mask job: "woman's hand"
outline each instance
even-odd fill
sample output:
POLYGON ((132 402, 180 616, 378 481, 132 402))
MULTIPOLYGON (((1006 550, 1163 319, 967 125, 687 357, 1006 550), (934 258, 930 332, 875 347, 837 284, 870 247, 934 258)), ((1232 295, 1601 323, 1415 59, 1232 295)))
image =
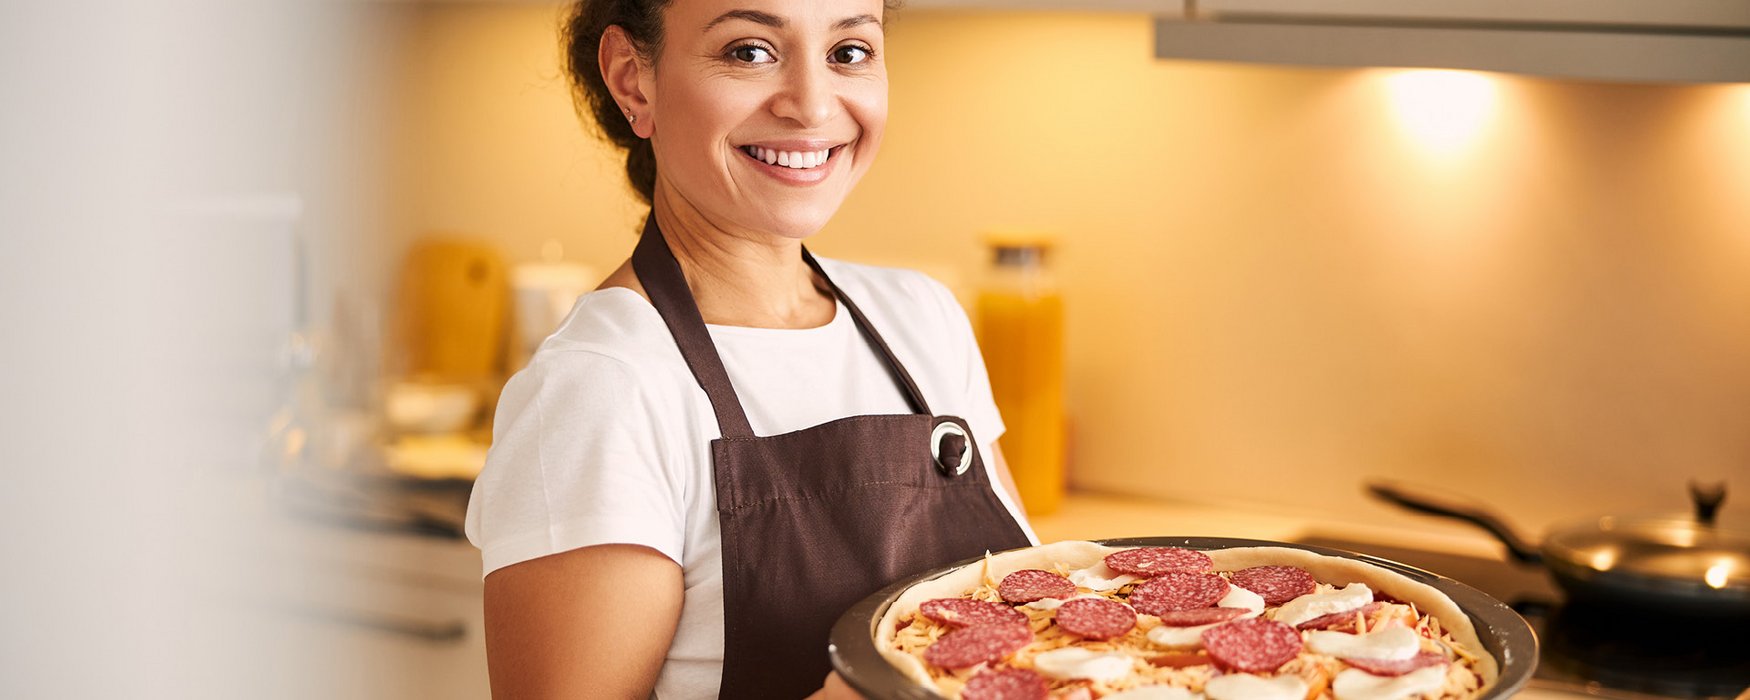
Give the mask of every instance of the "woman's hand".
POLYGON ((493 698, 519 700, 554 698, 623 698, 641 700, 650 697, 678 623, 684 596, 684 584, 680 565, 652 549, 633 545, 600 545, 560 553, 508 566, 489 574, 485 581, 485 627, 489 674, 493 698))
POLYGON ((804 700, 864 700, 866 699, 853 689, 834 671, 829 673, 824 682, 822 689, 809 696, 804 700))

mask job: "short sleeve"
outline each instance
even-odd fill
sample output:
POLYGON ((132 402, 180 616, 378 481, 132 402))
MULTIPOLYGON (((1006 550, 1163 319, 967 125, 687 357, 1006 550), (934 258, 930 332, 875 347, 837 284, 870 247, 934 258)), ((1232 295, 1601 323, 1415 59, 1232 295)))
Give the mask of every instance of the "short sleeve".
POLYGON ((484 572, 551 554, 599 544, 632 544, 648 546, 681 563, 685 538, 685 484, 671 459, 664 459, 659 418, 624 361, 586 350, 539 351, 528 367, 514 375, 502 392, 496 415, 492 445, 469 502, 466 524, 468 539, 483 552, 484 572))

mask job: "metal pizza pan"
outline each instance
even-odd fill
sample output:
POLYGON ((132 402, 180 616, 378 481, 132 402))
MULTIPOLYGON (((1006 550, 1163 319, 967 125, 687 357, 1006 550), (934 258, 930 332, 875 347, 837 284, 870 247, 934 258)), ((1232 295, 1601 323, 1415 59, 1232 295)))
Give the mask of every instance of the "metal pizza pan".
MULTIPOLYGON (((1530 625, 1507 605, 1462 582, 1404 564, 1364 554, 1324 547, 1251 539, 1203 537, 1146 537, 1096 540, 1100 544, 1117 547, 1166 546, 1205 550, 1268 546, 1298 549, 1322 555, 1352 559, 1383 568, 1437 589, 1450 598, 1473 622, 1484 650, 1497 660, 1500 673, 1495 683, 1478 698, 1482 700, 1512 697, 1531 680, 1538 661, 1538 641, 1530 625)), ((981 555, 901 580, 871 595, 851 607, 836 622, 830 634, 828 650, 833 667, 847 683, 870 700, 940 700, 940 695, 908 678, 881 655, 875 643, 875 628, 889 607, 907 588, 983 559, 981 555)))

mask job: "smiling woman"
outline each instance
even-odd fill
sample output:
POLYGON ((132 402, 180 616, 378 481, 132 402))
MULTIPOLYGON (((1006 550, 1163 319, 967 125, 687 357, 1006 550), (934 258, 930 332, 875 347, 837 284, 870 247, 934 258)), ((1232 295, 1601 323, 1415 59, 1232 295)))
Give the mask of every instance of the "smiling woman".
POLYGON ((768 203, 758 210, 775 220, 732 222, 800 238, 819 230, 872 163, 886 122, 887 76, 882 55, 885 5, 878 2, 794 3, 796 12, 757 9, 753 3, 637 2, 580 3, 566 27, 569 65, 579 96, 605 137, 628 151, 627 167, 634 189, 647 201, 657 205, 658 161, 670 165, 672 185, 697 197, 698 214, 728 217, 755 197, 768 203), (818 185, 823 191, 785 191, 780 185, 818 185), (652 76, 679 71, 687 75, 657 82, 652 76), (821 36, 811 36, 810 23, 823 24, 821 36), (659 113, 670 115, 658 128, 659 113), (669 27, 694 31, 663 32, 669 27))
POLYGON ((1004 429, 965 313, 943 286, 917 273, 814 258, 801 244, 825 225, 875 159, 888 112, 883 26, 889 6, 878 0, 585 0, 574 7, 564 28, 568 61, 581 109, 606 138, 626 150, 629 182, 652 209, 632 257, 587 296, 502 392, 491 451, 470 503, 467 533, 484 555, 489 670, 497 697, 755 698, 854 697, 827 669, 826 640, 831 623, 852 604, 892 581, 984 552, 1034 544, 994 442, 1004 429))

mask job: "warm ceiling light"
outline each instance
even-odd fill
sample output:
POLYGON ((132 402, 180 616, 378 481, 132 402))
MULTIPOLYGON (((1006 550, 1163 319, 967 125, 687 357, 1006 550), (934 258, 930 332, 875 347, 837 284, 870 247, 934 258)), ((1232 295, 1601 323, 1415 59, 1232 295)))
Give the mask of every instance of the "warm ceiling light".
POLYGON ((1724 589, 1727 583, 1731 567, 1730 561, 1717 564, 1707 569, 1704 575, 1705 582, 1711 587, 1717 589, 1724 589))
POLYGON ((1474 72, 1447 70, 1405 70, 1394 72, 1385 78, 1392 110, 1401 128, 1418 144, 1436 154, 1450 154, 1475 141, 1496 110, 1496 83, 1490 76, 1474 72))

